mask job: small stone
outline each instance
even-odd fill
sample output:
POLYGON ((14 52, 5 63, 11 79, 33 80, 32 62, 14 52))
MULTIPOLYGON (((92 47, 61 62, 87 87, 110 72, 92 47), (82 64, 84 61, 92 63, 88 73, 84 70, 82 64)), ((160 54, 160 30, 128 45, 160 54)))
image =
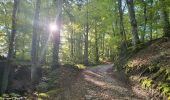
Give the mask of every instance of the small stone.
POLYGON ((90 100, 94 97, 90 95, 85 95, 85 100, 90 100))

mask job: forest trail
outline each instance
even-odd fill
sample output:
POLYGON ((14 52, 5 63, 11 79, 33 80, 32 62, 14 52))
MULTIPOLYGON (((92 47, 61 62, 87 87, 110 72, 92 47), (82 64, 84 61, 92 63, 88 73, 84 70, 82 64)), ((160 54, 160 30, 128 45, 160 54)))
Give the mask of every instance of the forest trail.
POLYGON ((61 94, 54 97, 51 99, 60 100, 147 100, 143 98, 145 97, 139 96, 138 96, 134 93, 133 92, 130 86, 128 83, 123 75, 124 74, 113 73, 112 67, 111 63, 110 65, 99 65, 95 67, 85 69, 85 70, 80 73, 82 75, 78 75, 78 77, 73 81, 74 82, 70 81, 62 84, 70 84, 65 86, 64 85, 64 90, 61 94))

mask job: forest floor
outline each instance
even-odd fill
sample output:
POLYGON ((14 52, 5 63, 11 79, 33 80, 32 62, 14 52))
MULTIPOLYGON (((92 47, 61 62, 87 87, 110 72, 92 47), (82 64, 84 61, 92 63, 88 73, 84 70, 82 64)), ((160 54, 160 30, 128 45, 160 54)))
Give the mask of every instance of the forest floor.
POLYGON ((72 81, 70 81, 66 79, 63 84, 67 84, 63 87, 64 89, 57 95, 49 96, 50 98, 48 99, 53 100, 146 100, 146 96, 145 92, 141 91, 134 93, 132 86, 130 84, 123 73, 113 72, 113 65, 109 64, 107 65, 99 65, 95 67, 88 68, 82 71, 76 78, 76 80, 72 81))

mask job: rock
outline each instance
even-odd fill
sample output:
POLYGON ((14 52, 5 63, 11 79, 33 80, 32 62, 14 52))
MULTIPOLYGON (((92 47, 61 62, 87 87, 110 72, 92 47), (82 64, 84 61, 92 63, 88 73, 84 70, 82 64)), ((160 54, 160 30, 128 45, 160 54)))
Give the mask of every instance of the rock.
POLYGON ((85 100, 92 100, 93 96, 89 95, 85 95, 85 100))

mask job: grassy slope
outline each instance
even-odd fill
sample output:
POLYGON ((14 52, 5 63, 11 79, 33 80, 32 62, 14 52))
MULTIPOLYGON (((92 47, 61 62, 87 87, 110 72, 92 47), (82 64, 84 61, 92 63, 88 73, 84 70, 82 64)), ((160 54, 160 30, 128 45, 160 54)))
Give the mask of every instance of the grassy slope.
MULTIPOLYGON (((159 92, 159 95, 161 95, 165 97, 169 97, 170 100, 170 39, 164 38, 159 38, 161 39, 157 39, 146 44, 148 45, 143 49, 134 54, 131 58, 129 58, 126 64, 126 72, 130 77, 131 80, 138 82, 140 82, 142 87, 145 89, 151 89, 151 88, 159 92)), ((156 95, 156 94, 157 93, 153 94, 156 95)))

